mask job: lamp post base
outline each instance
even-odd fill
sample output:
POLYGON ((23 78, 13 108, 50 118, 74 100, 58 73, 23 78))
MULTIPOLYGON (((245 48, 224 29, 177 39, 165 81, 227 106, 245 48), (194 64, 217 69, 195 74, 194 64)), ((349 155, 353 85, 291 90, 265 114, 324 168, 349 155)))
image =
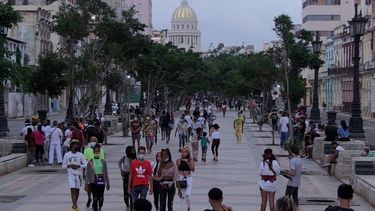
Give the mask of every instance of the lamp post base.
POLYGON ((0 116, 0 137, 3 137, 7 135, 7 132, 9 132, 8 125, 7 117, 5 116, 0 116))
POLYGON ((363 119, 360 117, 351 117, 349 121, 350 135, 350 137, 355 138, 365 138, 365 134, 363 128, 363 119))

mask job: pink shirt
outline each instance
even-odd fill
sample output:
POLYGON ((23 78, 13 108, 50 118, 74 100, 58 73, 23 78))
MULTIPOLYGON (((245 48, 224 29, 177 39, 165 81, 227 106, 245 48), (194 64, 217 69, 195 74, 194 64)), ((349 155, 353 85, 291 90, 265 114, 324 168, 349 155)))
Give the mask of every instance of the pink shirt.
POLYGON ((36 145, 44 145, 44 141, 45 137, 44 139, 44 134, 40 132, 37 130, 33 132, 33 134, 35 138, 36 145))

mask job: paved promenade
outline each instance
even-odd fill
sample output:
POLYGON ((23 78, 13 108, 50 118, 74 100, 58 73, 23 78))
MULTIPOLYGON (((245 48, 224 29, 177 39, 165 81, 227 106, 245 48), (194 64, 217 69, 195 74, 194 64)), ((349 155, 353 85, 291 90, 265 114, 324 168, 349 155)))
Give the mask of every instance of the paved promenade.
MULTIPOLYGON (((221 127, 222 140, 219 150, 219 163, 212 163, 212 153, 208 153, 207 163, 197 162, 196 171, 193 175, 192 211, 201 211, 209 207, 207 193, 210 188, 219 186, 224 192, 224 203, 233 207, 235 211, 254 211, 259 210, 260 204, 257 170, 263 150, 267 147, 273 148, 284 168, 288 168, 288 159, 284 157, 286 153, 277 146, 265 146, 271 144, 271 135, 269 126, 262 127, 265 132, 258 132, 258 127, 254 124, 247 123, 245 129, 244 140, 242 144, 237 144, 233 133, 232 124, 235 113, 231 111, 226 119, 218 116, 217 122, 221 127)), ((15 211, 42 211, 46 210, 61 211, 70 211, 70 195, 67 187, 66 172, 59 166, 42 166, 44 167, 25 168, 11 174, 0 177, 0 210, 15 211), (3 196, 18 196, 24 198, 8 203, 1 203, 8 199, 12 199, 3 196)), ((106 159, 109 164, 109 171, 111 182, 111 189, 105 193, 105 199, 103 211, 119 211, 124 210, 124 204, 122 200, 122 182, 117 165, 118 159, 123 155, 125 147, 130 143, 130 139, 124 139, 119 133, 110 137, 109 141, 110 145, 105 145, 106 159)), ((310 160, 303 159, 304 172, 300 195, 302 202, 308 197, 318 197, 336 200, 336 189, 340 183, 332 177, 326 176, 324 171, 316 164, 310 160)), ((155 152, 163 148, 170 147, 174 160, 179 156, 177 139, 173 137, 169 146, 162 142, 158 142, 151 155, 147 157, 150 161, 154 160, 155 152)), ((360 198, 355 197, 355 211, 371 211, 375 209, 360 198)), ((301 205, 301 211, 322 211, 327 205, 301 205)), ((279 176, 277 197, 283 196, 287 180, 279 176)), ((85 208, 86 194, 82 189, 79 201, 80 210, 91 210, 85 208)), ((179 199, 176 195, 174 209, 179 210, 179 199)))

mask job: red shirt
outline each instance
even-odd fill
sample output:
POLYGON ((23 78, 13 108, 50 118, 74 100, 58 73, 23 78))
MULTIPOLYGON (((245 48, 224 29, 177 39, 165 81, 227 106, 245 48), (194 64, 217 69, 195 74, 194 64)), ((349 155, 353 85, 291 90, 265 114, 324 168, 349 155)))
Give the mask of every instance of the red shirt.
POLYGON ((138 160, 133 160, 130 167, 130 172, 132 175, 132 183, 131 181, 132 187, 133 187, 141 185, 147 186, 148 188, 149 184, 148 176, 153 174, 153 171, 151 165, 149 161, 145 160, 142 162, 141 162, 138 160))
POLYGON ((33 132, 33 137, 34 135, 36 145, 44 145, 44 140, 45 138, 43 133, 37 130, 33 132))

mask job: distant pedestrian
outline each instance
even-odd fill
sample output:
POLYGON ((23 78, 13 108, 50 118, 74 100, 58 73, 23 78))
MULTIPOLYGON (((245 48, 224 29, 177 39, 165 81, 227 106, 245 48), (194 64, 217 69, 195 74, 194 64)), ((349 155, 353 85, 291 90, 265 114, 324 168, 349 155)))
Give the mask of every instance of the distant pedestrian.
POLYGON ((277 110, 274 109, 270 116, 272 128, 272 131, 273 133, 278 131, 278 119, 279 119, 278 117, 277 110))
POLYGON ((244 123, 245 122, 241 112, 239 112, 233 123, 234 131, 235 129, 235 134, 237 141, 237 143, 241 143, 242 142, 242 138, 244 123))
POLYGON ((280 140, 280 146, 283 147, 286 143, 288 139, 289 127, 289 123, 290 125, 289 119, 286 112, 283 112, 282 117, 281 117, 279 122, 280 140))
POLYGON ((118 166, 120 170, 123 182, 123 186, 124 202, 127 208, 131 208, 132 206, 132 201, 130 193, 128 192, 129 184, 130 186, 129 179, 131 162, 134 160, 136 160, 136 151, 134 146, 127 146, 125 151, 125 155, 118 161, 118 166))
POLYGON ((347 125, 345 120, 342 120, 341 123, 342 124, 338 127, 337 132, 339 141, 350 141, 350 134, 349 129, 347 125))
POLYGON ((154 144, 156 133, 155 135, 155 130, 157 126, 155 121, 151 119, 151 116, 149 115, 148 114, 143 125, 143 131, 145 139, 147 151, 148 154, 151 154, 153 145, 154 144))
POLYGON ((65 154, 63 160, 62 167, 67 169, 68 173, 68 182, 71 193, 72 207, 73 211, 78 211, 77 200, 78 202, 79 195, 79 191, 82 185, 82 170, 79 170, 85 168, 86 168, 87 162, 83 154, 78 151, 78 149, 80 146, 80 141, 73 139, 70 143, 70 151, 65 154))
POLYGON ((181 118, 179 122, 175 131, 175 136, 176 138, 178 132, 179 146, 179 152, 181 152, 181 151, 185 146, 188 130, 188 125, 185 119, 183 118, 181 118))
POLYGON ((325 211, 354 211, 354 209, 351 209, 351 201, 353 197, 353 193, 354 193, 353 189, 351 185, 343 184, 341 184, 338 188, 337 194, 339 199, 339 206, 333 206, 335 207, 330 206, 325 209, 325 211))
POLYGON ((226 102, 223 102, 221 108, 223 116, 224 117, 225 117, 227 109, 227 107, 226 102))
POLYGON ((210 204, 212 209, 207 209, 204 211, 233 211, 233 209, 232 208, 227 206, 223 204, 223 191, 218 188, 213 188, 208 192, 209 202, 210 204))
POLYGON ((101 147, 99 144, 96 144, 93 149, 94 154, 94 158, 90 160, 88 160, 88 164, 86 168, 85 180, 86 184, 90 186, 93 196, 93 201, 92 206, 94 211, 99 211, 102 209, 104 201, 104 191, 106 188, 107 192, 110 188, 110 184, 108 174, 108 170, 106 161, 100 157, 101 147))
POLYGON ((34 167, 33 162, 36 157, 36 141, 34 135, 33 137, 33 132, 32 128, 27 128, 27 133, 24 139, 27 143, 28 149, 27 157, 28 155, 28 167, 34 167))
POLYGON ((49 139, 50 141, 49 155, 48 164, 51 165, 53 164, 54 160, 54 154, 56 151, 56 156, 58 164, 61 165, 62 163, 62 154, 61 146, 63 137, 63 133, 61 129, 61 128, 58 127, 57 121, 54 121, 53 124, 53 128, 50 129, 49 139))
POLYGON ((213 161, 216 162, 218 161, 218 154, 219 156, 218 150, 220 143, 220 135, 219 128, 220 128, 218 124, 214 124, 213 127, 212 133, 211 135, 212 139, 212 143, 211 147, 212 153, 214 157, 213 161))
POLYGON ((153 173, 151 165, 149 161, 145 160, 145 157, 146 151, 145 147, 142 146, 138 148, 138 159, 133 161, 132 162, 130 167, 129 182, 128 192, 131 193, 132 202, 134 207, 134 203, 138 198, 142 198, 145 199, 148 191, 150 195, 153 193, 153 182, 152 177, 153 173))
POLYGON ((331 176, 332 174, 332 165, 337 163, 337 158, 339 157, 339 153, 346 150, 341 146, 339 146, 337 142, 333 141, 335 142, 331 142, 331 144, 330 144, 333 150, 332 154, 329 155, 327 160, 327 164, 326 164, 321 167, 327 167, 328 175, 331 176))
POLYGON ((38 125, 37 130, 33 132, 33 135, 35 139, 36 145, 36 161, 38 164, 40 160, 40 163, 42 163, 44 159, 43 158, 45 153, 44 150, 45 134, 42 130, 42 126, 40 125, 38 125))
POLYGON ((302 167, 302 163, 301 159, 299 155, 299 151, 298 147, 294 146, 290 146, 292 147, 289 147, 289 154, 291 158, 290 161, 290 170, 287 171, 287 175, 291 177, 291 178, 288 182, 285 195, 289 195, 292 196, 294 201, 298 208, 299 203, 298 196, 298 189, 300 185, 301 181, 302 167))
POLYGON ((258 184, 259 184, 260 188, 261 196, 261 206, 260 211, 266 211, 267 201, 269 202, 270 211, 274 211, 275 209, 275 195, 277 187, 277 185, 276 181, 277 177, 280 173, 281 168, 279 163, 276 159, 276 158, 272 152, 272 149, 267 148, 269 149, 264 150, 263 159, 259 166, 258 174, 259 174, 261 178, 258 184))
POLYGON ((207 137, 207 132, 203 132, 203 137, 202 135, 201 141, 202 157, 202 161, 205 162, 206 162, 206 158, 207 154, 208 145, 210 142, 208 138, 207 137))
POLYGON ((198 162, 199 146, 199 142, 201 138, 202 134, 202 129, 200 128, 196 128, 194 131, 192 138, 191 144, 192 148, 193 157, 194 161, 198 162))
POLYGON ((141 136, 142 123, 141 122, 138 118, 137 116, 131 121, 130 126, 131 134, 132 138, 132 142, 133 146, 139 148, 140 144, 141 136), (137 146, 136 144, 137 142, 137 146))
POLYGON ((47 161, 48 161, 49 157, 50 145, 50 135, 52 127, 51 129, 50 124, 50 120, 48 119, 46 120, 44 120, 42 126, 42 130, 44 134, 44 152, 44 160, 47 161))
POLYGON ((35 128, 31 123, 30 119, 26 119, 25 122, 25 127, 21 130, 20 135, 21 136, 25 136, 27 133, 28 128, 32 129, 32 132, 35 131, 35 128))

